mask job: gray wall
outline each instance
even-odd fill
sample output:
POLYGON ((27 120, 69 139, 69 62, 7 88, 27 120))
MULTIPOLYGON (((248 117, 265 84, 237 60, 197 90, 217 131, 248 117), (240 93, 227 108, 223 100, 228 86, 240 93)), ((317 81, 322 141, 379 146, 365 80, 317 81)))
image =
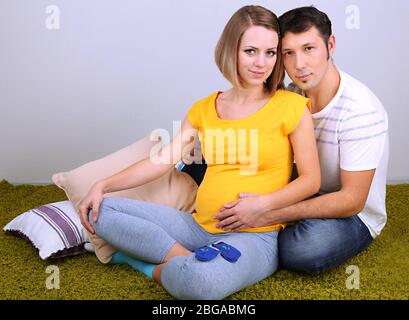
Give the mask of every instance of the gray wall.
MULTIPOLYGON (((230 86, 219 73, 213 61, 213 49, 224 26, 233 12, 251 1, 189 0, 123 1, 105 0, 0 0, 0 180, 5 179, 12 183, 50 183, 52 173, 68 170, 112 152, 129 144, 156 128, 171 130, 173 121, 182 120, 187 109, 193 102, 218 89, 226 89, 230 86), (57 5, 60 11, 59 29, 56 20, 52 20, 57 11, 45 11, 49 5, 57 5)), ((280 14, 296 6, 313 4, 327 13, 332 19, 338 43, 335 59, 339 67, 367 84, 383 102, 389 115, 391 144, 389 181, 409 181, 408 122, 409 90, 396 90, 407 83, 409 72, 407 54, 409 47, 406 34, 409 30, 409 1, 400 0, 380 1, 356 0, 352 3, 360 12, 360 29, 350 29, 351 14, 347 9, 352 1, 299 1, 259 1, 251 3, 265 6, 280 14)))

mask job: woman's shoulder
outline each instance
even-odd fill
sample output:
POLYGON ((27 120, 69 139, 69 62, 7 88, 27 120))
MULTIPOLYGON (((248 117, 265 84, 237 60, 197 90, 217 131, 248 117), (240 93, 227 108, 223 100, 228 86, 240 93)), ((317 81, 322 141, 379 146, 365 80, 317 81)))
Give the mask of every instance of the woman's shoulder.
POLYGON ((189 113, 194 113, 198 115, 202 113, 206 110, 211 110, 212 107, 217 96, 220 91, 216 91, 205 97, 200 99, 193 103, 188 112, 189 113))
POLYGON ((215 100, 218 94, 222 92, 220 91, 215 91, 209 95, 196 101, 195 104, 196 105, 200 105, 204 106, 207 105, 215 100))

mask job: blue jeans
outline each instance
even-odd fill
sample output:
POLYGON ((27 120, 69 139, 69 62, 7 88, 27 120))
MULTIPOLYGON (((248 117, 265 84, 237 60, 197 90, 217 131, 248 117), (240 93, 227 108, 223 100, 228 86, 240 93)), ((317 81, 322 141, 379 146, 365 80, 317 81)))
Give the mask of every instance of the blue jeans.
POLYGON ((241 252, 241 256, 237 262, 231 263, 224 259, 220 254, 213 260, 206 262, 197 261, 193 253, 188 256, 177 256, 170 259, 163 267, 161 275, 161 282, 165 289, 173 296, 180 299, 222 299, 248 286, 258 282, 274 273, 278 266, 277 238, 278 231, 258 233, 236 232, 216 234, 208 233, 195 221, 190 213, 182 212, 176 209, 162 205, 141 201, 117 198, 105 198, 101 204, 99 217, 96 223, 91 222, 97 234, 117 249, 135 258, 157 264, 162 263, 172 246, 177 242, 191 251, 197 248, 217 242, 222 241, 234 246, 241 252))
POLYGON ((334 267, 338 266, 365 249, 370 245, 373 239, 368 229, 357 215, 349 218, 337 219, 310 219, 302 220, 280 232, 278 240, 280 266, 288 270, 305 272, 311 274, 317 274, 334 267))

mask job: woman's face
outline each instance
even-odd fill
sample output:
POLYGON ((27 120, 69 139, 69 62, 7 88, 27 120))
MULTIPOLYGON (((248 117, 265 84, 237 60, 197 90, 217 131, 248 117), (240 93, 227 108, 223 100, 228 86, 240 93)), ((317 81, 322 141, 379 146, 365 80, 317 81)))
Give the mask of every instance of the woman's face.
POLYGON ((277 61, 278 36, 277 32, 265 28, 261 26, 252 26, 243 34, 238 51, 238 72, 243 86, 247 88, 252 87, 263 86, 263 83, 271 74, 277 61))

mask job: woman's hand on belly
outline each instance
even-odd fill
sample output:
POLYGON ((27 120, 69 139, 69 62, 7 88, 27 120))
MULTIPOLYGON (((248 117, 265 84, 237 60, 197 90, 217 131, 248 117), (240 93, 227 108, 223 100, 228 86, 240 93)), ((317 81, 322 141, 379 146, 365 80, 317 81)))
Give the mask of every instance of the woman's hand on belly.
POLYGON ((227 203, 221 208, 219 213, 212 217, 220 222, 215 226, 226 231, 238 231, 251 228, 266 226, 266 223, 263 218, 263 214, 268 211, 268 205, 267 198, 263 195, 251 193, 241 193, 238 195, 240 199, 227 203))

